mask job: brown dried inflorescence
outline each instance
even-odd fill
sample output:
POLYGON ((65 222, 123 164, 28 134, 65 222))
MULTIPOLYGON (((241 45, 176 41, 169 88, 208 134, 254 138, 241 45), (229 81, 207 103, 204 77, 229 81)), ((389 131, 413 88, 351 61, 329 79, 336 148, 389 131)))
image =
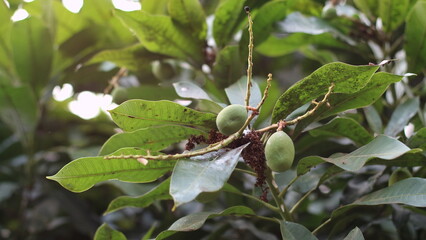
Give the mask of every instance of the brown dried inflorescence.
MULTIPOLYGON (((252 168, 255 172, 257 176, 255 186, 262 188, 262 194, 260 197, 263 201, 267 201, 267 195, 266 178, 265 174, 266 166, 265 162, 266 162, 264 151, 264 147, 261 138, 262 134, 254 131, 252 131, 237 139, 226 147, 233 149, 243 145, 250 142, 250 143, 242 152, 242 156, 246 164, 252 168)), ((219 132, 212 129, 209 134, 208 139, 201 135, 199 136, 191 136, 188 140, 186 146, 186 150, 192 150, 195 146, 195 144, 205 143, 208 144, 212 144, 223 140, 227 137, 219 132)))

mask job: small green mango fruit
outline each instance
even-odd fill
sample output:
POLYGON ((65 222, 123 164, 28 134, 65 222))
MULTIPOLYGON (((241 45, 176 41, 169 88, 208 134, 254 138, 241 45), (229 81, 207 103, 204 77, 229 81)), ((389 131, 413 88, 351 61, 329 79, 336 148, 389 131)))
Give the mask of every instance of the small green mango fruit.
POLYGON ((397 168, 390 176, 388 182, 388 186, 390 186, 394 184, 399 181, 412 177, 412 175, 408 169, 406 168, 397 168))
POLYGON ((173 78, 176 74, 176 72, 174 68, 170 63, 161 61, 157 61, 152 63, 152 71, 155 77, 160 80, 168 80, 173 78))
POLYGON ((228 136, 238 131, 244 124, 247 118, 247 112, 246 107, 237 104, 233 104, 233 105, 228 106, 221 110, 217 116, 216 121, 216 123, 217 127, 221 133, 228 136))
POLYGON ((265 146, 265 151, 266 163, 268 167, 272 170, 276 172, 282 172, 288 170, 292 165, 295 155, 295 150, 293 142, 291 138, 283 131, 279 131, 271 135, 267 142, 265 146))

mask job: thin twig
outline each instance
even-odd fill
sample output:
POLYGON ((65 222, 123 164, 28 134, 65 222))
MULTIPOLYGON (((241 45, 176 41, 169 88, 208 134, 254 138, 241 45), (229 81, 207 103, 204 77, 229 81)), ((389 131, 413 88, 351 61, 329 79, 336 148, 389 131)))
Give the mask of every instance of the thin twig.
POLYGON ((330 218, 324 222, 314 230, 313 229, 312 234, 316 235, 321 229, 329 223, 331 222, 331 218, 330 218))
POLYGON ((121 68, 120 68, 118 72, 112 78, 109 82, 109 84, 104 90, 104 94, 109 94, 112 90, 114 88, 118 87, 118 82, 122 77, 127 75, 127 69, 123 67, 121 68))
POLYGON ((248 18, 248 29, 249 35, 248 54, 248 59, 247 78, 247 88, 245 100, 246 107, 247 107, 251 104, 249 102, 251 93, 250 88, 251 90, 252 82, 251 84, 252 78, 252 71, 253 65, 252 61, 253 49, 254 46, 253 41, 253 31, 252 26, 253 24, 249 8, 248 7, 246 11, 248 18))
POLYGON ((269 221, 280 224, 280 221, 278 219, 274 218, 267 217, 256 215, 243 215, 247 217, 257 218, 263 220, 269 221))
POLYGON ((298 175, 292 179, 286 187, 282 190, 278 196, 279 198, 283 198, 286 193, 291 185, 301 176, 298 175))
POLYGON ((312 189, 303 195, 301 199, 299 199, 295 205, 291 208, 290 212, 291 216, 295 211, 306 198, 316 189, 316 187, 312 189))

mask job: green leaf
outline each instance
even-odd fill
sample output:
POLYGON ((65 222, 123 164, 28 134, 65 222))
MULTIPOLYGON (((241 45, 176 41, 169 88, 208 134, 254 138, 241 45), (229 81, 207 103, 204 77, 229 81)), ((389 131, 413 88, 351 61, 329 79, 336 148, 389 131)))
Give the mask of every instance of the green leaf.
POLYGON ((280 227, 282 238, 282 239, 289 240, 301 240, 299 239, 308 240, 318 240, 309 230, 302 225, 293 222, 281 221, 280 227))
POLYGON ((171 178, 170 193, 174 200, 176 207, 193 200, 202 192, 214 192, 220 190, 228 180, 240 158, 240 155, 242 151, 248 144, 242 146, 224 153, 223 151, 219 151, 208 153, 204 156, 194 157, 189 160, 179 160, 175 167, 171 178))
POLYGON ((424 127, 417 131, 413 136, 408 139, 407 144, 408 146, 412 148, 416 148, 418 147, 424 149, 422 150, 426 150, 426 127, 424 127))
POLYGON ((417 1, 415 5, 412 8, 406 19, 404 48, 405 49, 408 63, 408 70, 416 73, 420 71, 425 68, 426 64, 426 1, 417 1))
POLYGON ((363 234, 362 234, 361 230, 357 227, 356 227, 342 240, 364 240, 363 234))
POLYGON ((108 224, 105 223, 101 225, 97 230, 94 237, 94 240, 125 240, 127 239, 124 234, 118 231, 111 228, 108 224))
MULTIPOLYGON (((279 1, 274 1, 268 2, 261 7, 256 14, 253 19, 253 34, 256 44, 258 45, 265 41, 275 29, 275 23, 285 18, 287 14, 287 1, 277 0, 279 1)), ((247 54, 248 48, 247 48, 249 41, 249 35, 247 31, 243 35, 240 44, 240 49, 244 52, 247 54)))
POLYGON ((371 18, 373 18, 378 15, 379 4, 379 0, 354 0, 355 5, 364 13, 371 18))
POLYGON ((197 85, 191 82, 187 81, 181 81, 172 84, 178 96, 185 98, 194 99, 198 99, 197 104, 194 108, 199 109, 213 113, 218 114, 226 105, 222 103, 218 103, 218 101, 212 100, 216 98, 211 98, 207 92, 197 85))
POLYGON ((168 11, 171 17, 183 26, 191 35, 200 40, 205 40, 207 32, 207 26, 204 11, 199 1, 197 0, 173 0, 169 2, 168 7, 168 11))
POLYGON ((327 93, 328 89, 333 82, 335 86, 333 93, 354 93, 362 89, 368 82, 380 66, 354 66, 336 62, 324 65, 305 78, 295 84, 284 93, 278 100, 274 108, 272 119, 272 122, 277 122, 284 118, 296 109, 306 103, 327 93))
POLYGON ((341 136, 349 138, 353 141, 358 145, 364 145, 373 140, 373 136, 370 135, 369 132, 356 121, 350 118, 335 118, 327 124, 309 131, 310 134, 315 137, 320 136, 341 136))
POLYGON ((164 56, 150 52, 146 48, 139 44, 133 46, 127 47, 121 49, 107 50, 102 51, 93 56, 86 64, 91 64, 109 61, 121 67, 124 67, 130 70, 135 71, 139 71, 143 70, 147 71, 151 71, 151 62, 154 60, 162 59, 164 56))
POLYGON ((402 131, 407 124, 410 120, 417 112, 419 110, 420 104, 420 100, 417 96, 417 98, 408 99, 408 100, 401 104, 397 106, 397 107, 392 114, 391 118, 384 132, 386 135, 394 137, 395 136, 402 131))
POLYGON ((221 1, 220 5, 216 8, 215 17, 213 24, 213 36, 218 46, 221 47, 225 46, 231 39, 235 33, 238 29, 245 16, 243 8, 245 0, 235 0, 231 1, 221 1))
POLYGON ((374 106, 368 106, 362 109, 364 110, 365 117, 371 129, 372 130, 376 133, 382 133, 383 131, 383 124, 380 116, 374 106))
POLYGON ((147 231, 141 239, 142 240, 147 240, 151 239, 151 237, 154 231, 158 224, 156 223, 158 222, 154 222, 154 224, 152 224, 148 231, 147 231))
MULTIPOLYGON (((82 192, 87 190, 94 186, 94 184, 104 181, 112 179, 128 182, 150 182, 157 179, 166 173, 172 170, 176 162, 175 160, 160 161, 150 160, 146 166, 140 163, 135 159, 104 159, 104 157, 84 157, 72 161, 63 167, 59 172, 52 176, 47 177, 48 179, 57 181, 60 184, 65 188, 74 192, 82 192)), ((146 150, 131 148, 123 148, 112 154, 113 156, 126 155, 147 155, 146 150)), ((151 155, 156 155, 154 151, 151 155)))
POLYGON ((409 9, 410 1, 411 0, 380 0, 379 3, 379 16, 382 20, 384 29, 386 32, 390 32, 394 30, 401 25, 404 20, 409 9))
POLYGON ((364 107, 373 103, 382 95, 390 84, 401 80, 402 76, 395 75, 383 72, 380 72, 373 75, 371 79, 364 88, 354 93, 350 94, 343 94, 345 93, 336 94, 332 93, 328 100, 330 107, 324 105, 318 108, 313 115, 312 115, 298 123, 296 130, 296 132, 300 132, 302 130, 311 123, 316 120, 322 119, 347 110, 350 109, 354 109, 364 107))
POLYGON ((213 66, 212 74, 213 74, 216 83, 221 87, 227 87, 237 81, 243 74, 243 65, 241 62, 240 54, 238 46, 227 46, 220 51, 213 66))
POLYGON ((110 203, 107 209, 104 214, 107 214, 119 210, 123 208, 130 207, 144 208, 151 205, 153 203, 158 200, 165 200, 172 199, 169 193, 170 181, 170 177, 168 179, 159 184, 159 185, 145 194, 141 196, 137 197, 122 196, 115 199, 110 203))
POLYGON ((426 207, 426 179, 413 177, 397 182, 389 187, 384 188, 374 192, 362 197, 353 203, 339 208, 332 212, 332 218, 336 218, 344 214, 351 209, 357 206, 371 206, 387 204, 404 204, 417 207, 426 207))
POLYGON ((151 14, 158 14, 163 15, 167 14, 167 8, 169 1, 170 0, 143 0, 143 10, 151 14))
POLYGON ((409 148, 399 141, 395 139, 382 135, 380 135, 372 141, 366 145, 348 154, 339 155, 338 157, 331 157, 327 158, 312 156, 304 158, 299 161, 298 168, 298 172, 305 172, 301 169, 307 168, 314 166, 318 164, 322 161, 331 163, 347 171, 355 172, 362 168, 367 162, 373 158, 379 158, 387 160, 391 160, 396 158, 402 155, 410 150, 409 148), (299 164, 302 167, 299 171, 299 164))
POLYGON ((162 150, 166 148, 172 144, 188 138, 193 135, 206 135, 206 132, 193 128, 186 127, 182 126, 171 125, 169 126, 166 125, 162 126, 158 126, 139 129, 135 131, 131 132, 119 133, 114 135, 105 142, 100 151, 98 155, 107 155, 113 153, 121 148, 128 147, 137 147, 148 150, 153 151, 158 151, 162 150))
POLYGON ((284 37, 278 37, 274 35, 270 35, 269 38, 256 47, 256 51, 266 56, 273 57, 277 57, 286 55, 294 52, 305 47, 311 45, 320 46, 329 46, 335 48, 345 48, 348 46, 339 41, 335 38, 329 33, 323 33, 318 35, 314 35, 303 33, 293 33, 288 36, 284 37))
POLYGON ((0 119, 12 129, 18 136, 21 140, 24 145, 28 145, 32 140, 33 134, 38 121, 38 109, 36 100, 32 91, 28 86, 17 87, 5 86, 0 85, 0 119))
MULTIPOLYGON (((246 77, 242 77, 236 82, 230 86, 226 88, 225 89, 226 94, 231 104, 239 104, 245 106, 245 101, 247 85, 247 81, 246 77)), ((250 101, 249 100, 249 105, 252 106, 257 106, 259 102, 260 102, 262 97, 260 89, 258 84, 254 81, 252 81, 250 101)))
POLYGON ((215 121, 216 116, 214 114, 199 112, 170 101, 156 101, 134 100, 130 100, 123 103, 115 109, 109 111, 111 114, 113 121, 121 128, 125 131, 131 131, 152 126, 171 125, 180 125, 201 128, 213 129, 217 127, 215 121))
POLYGON ((185 60, 193 64, 198 65, 203 62, 202 49, 202 43, 197 39, 192 38, 181 29, 173 23, 171 16, 153 15, 143 11, 124 12, 116 10, 115 13, 117 17, 121 19, 124 24, 134 32, 144 46, 150 51, 155 53, 159 53, 185 60))
POLYGON ((41 20, 34 17, 31 17, 24 20, 16 22, 14 24, 11 35, 13 58, 17 72, 22 82, 30 84, 38 90, 46 84, 49 80, 51 68, 53 52, 53 42, 51 34, 48 29, 41 20))
POLYGON ((152 84, 144 84, 137 87, 131 87, 127 88, 121 87, 115 88, 111 93, 113 97, 113 101, 116 103, 121 103, 127 100, 132 99, 155 100, 169 100, 173 101, 179 97, 175 92, 175 90, 171 87, 160 86, 152 84))
POLYGON ((156 240, 161 240, 173 235, 177 232, 183 232, 194 231, 202 227, 206 220, 212 218, 222 216, 246 216, 255 215, 255 212, 251 209, 247 207, 243 206, 233 206, 221 212, 200 212, 188 215, 179 219, 170 226, 169 229, 162 232, 156 237, 156 240))

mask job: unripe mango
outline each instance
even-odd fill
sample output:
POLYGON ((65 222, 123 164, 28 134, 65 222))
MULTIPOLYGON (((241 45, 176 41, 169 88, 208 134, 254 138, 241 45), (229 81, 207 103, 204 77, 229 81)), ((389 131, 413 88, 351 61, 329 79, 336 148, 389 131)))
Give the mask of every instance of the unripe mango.
POLYGON ((217 128, 218 128, 221 133, 228 136, 236 132, 243 127, 244 124, 247 118, 247 112, 246 107, 237 104, 233 104, 233 105, 228 106, 221 110, 217 116, 216 121, 217 128))
POLYGON ((404 179, 412 177, 412 175, 408 170, 407 168, 397 168, 390 176, 388 182, 388 186, 390 186, 394 184, 399 181, 404 180, 404 179))
POLYGON ((294 145, 292 140, 284 131, 279 131, 271 135, 267 142, 265 146, 265 151, 266 163, 270 169, 276 172, 282 172, 288 170, 292 165, 294 159, 295 153, 294 145))

